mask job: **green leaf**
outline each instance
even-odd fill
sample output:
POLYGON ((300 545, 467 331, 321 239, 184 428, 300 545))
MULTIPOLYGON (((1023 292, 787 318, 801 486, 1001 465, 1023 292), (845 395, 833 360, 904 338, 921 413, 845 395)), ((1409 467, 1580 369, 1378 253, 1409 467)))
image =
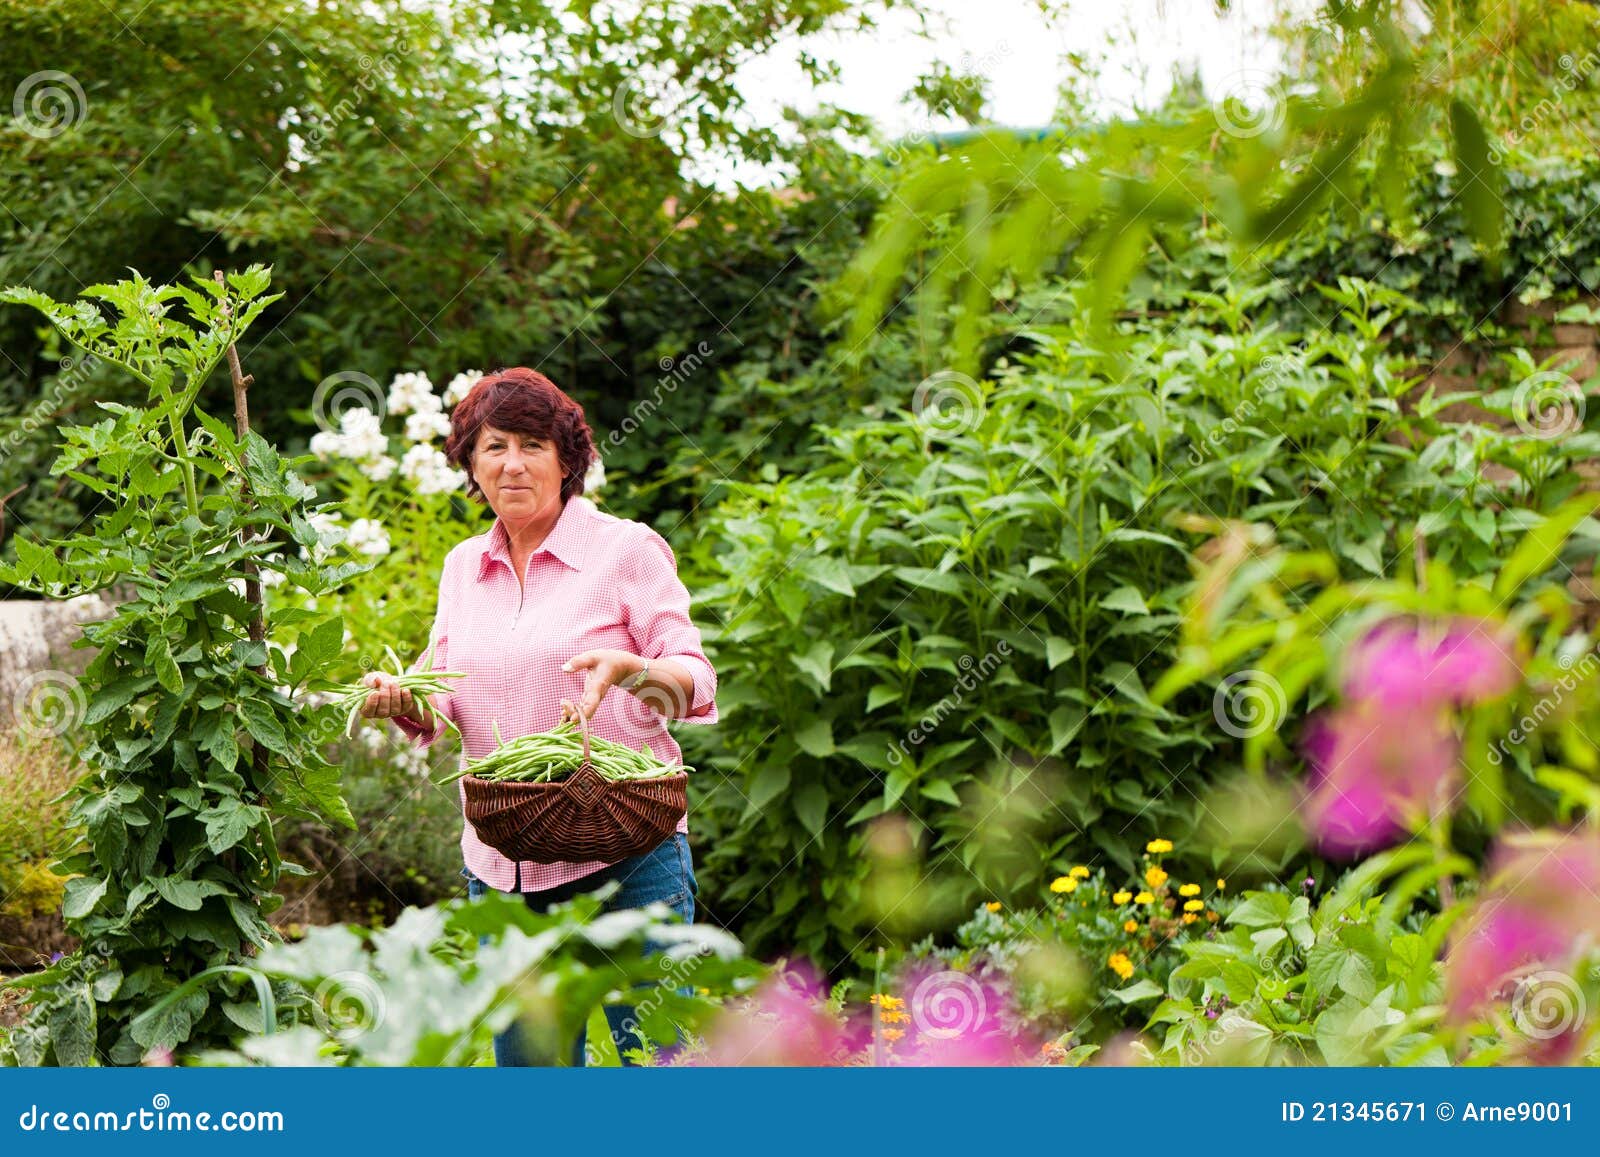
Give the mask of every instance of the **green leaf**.
POLYGON ((866 709, 869 714, 885 704, 893 702, 901 698, 902 691, 896 686, 889 684, 877 684, 869 690, 866 709))
POLYGON ((795 814, 805 828, 815 837, 821 836, 826 820, 828 808, 828 794, 825 786, 817 782, 811 782, 803 785, 793 793, 791 798, 795 814))
POLYGON ((1495 584, 1494 592, 1503 605, 1515 594, 1529 578, 1547 569, 1557 560, 1564 545, 1578 524, 1600 507, 1600 494, 1587 493, 1565 503, 1535 528, 1527 533, 1517 545, 1501 568, 1495 584))
POLYGON ((86 1067, 95 1062, 96 1012, 94 1003, 82 987, 73 987, 66 1001, 52 1010, 49 1020, 49 1033, 58 1064, 69 1067, 86 1067))
POLYGON ((1109 995, 1124 1005, 1131 1004, 1144 1000, 1160 997, 1164 995, 1163 989, 1148 978, 1142 978, 1133 984, 1124 988, 1112 991, 1109 995))
POLYGON ((1227 915, 1227 923, 1247 927, 1282 926, 1290 917, 1290 899, 1286 894, 1273 892, 1252 892, 1227 915))
POLYGON ((1133 586, 1124 585, 1112 591, 1101 599, 1100 604, 1103 609, 1118 611, 1127 614, 1148 615, 1150 612, 1140 592, 1133 586))
POLYGON ((854 597, 856 592, 847 564, 836 556, 822 555, 803 560, 796 568, 802 576, 827 589, 847 597, 854 597))
POLYGON ((832 660, 836 645, 830 641, 817 641, 805 653, 791 656, 791 662, 814 681, 823 693, 827 693, 831 690, 832 660))
POLYGON ((1047 666, 1053 670, 1071 658, 1076 652, 1075 645, 1061 637, 1052 635, 1046 639, 1047 666))
POLYGON ((88 915, 106 893, 109 883, 105 880, 86 877, 75 877, 65 884, 62 913, 66 919, 80 919, 88 915))
POLYGON ((215 855, 238 844, 255 825, 260 822, 264 814, 260 808, 242 803, 236 799, 228 799, 202 813, 199 818, 205 823, 208 846, 215 855))
POLYGON ((1498 167, 1491 161, 1488 137, 1475 111, 1459 98, 1451 98, 1449 109, 1454 157, 1458 173, 1459 193, 1469 231, 1486 248, 1495 249, 1501 241, 1504 213, 1498 167))
POLYGON ((248 732, 254 739, 273 751, 286 755, 291 753, 284 731, 270 704, 254 698, 246 698, 239 702, 240 715, 248 732))
POLYGON ((833 738, 832 722, 825 717, 818 717, 794 733, 795 743, 806 753, 822 759, 836 752, 833 738))
POLYGON ((228 890, 221 884, 214 881, 203 881, 170 876, 159 876, 152 881, 158 894, 174 906, 187 911, 200 911, 205 897, 224 894, 228 890))
POLYGON ((174 695, 183 691, 183 679, 179 668, 174 659, 166 638, 157 635, 152 641, 154 651, 153 660, 157 679, 163 688, 174 695))
POLYGON ((1082 729, 1086 716, 1084 708, 1080 705, 1068 703, 1057 707, 1049 714, 1050 740, 1049 755, 1057 755, 1073 741, 1082 729))
POLYGON ((788 762, 775 760, 762 765, 752 778, 748 794, 749 804, 758 810, 764 810, 771 802, 788 789, 791 777, 791 770, 788 762))

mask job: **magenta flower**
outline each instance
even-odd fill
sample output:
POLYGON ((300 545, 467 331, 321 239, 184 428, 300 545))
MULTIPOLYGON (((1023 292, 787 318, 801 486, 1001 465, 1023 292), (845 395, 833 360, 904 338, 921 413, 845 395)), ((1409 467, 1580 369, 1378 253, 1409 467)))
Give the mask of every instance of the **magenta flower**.
POLYGON ((1392 709, 1423 709, 1443 705, 1470 705, 1506 695, 1520 682, 1522 665, 1516 640, 1502 625, 1483 620, 1459 618, 1445 624, 1421 624, 1393 621, 1379 625, 1346 653, 1343 686, 1346 698, 1370 700, 1392 709))
POLYGON ((905 1037, 896 1043, 889 1064, 916 1067, 993 1067, 1037 1064, 1043 1041, 1009 1018, 1010 1004, 1009 994, 995 982, 965 972, 943 969, 925 962, 906 971, 897 982, 911 1020, 905 1037))
POLYGON ((853 1051, 851 1036, 825 1006, 827 992, 809 969, 798 967, 770 976, 750 998, 725 1010, 706 1032, 705 1055, 694 1063, 713 1066, 780 1067, 837 1065, 853 1051))
POLYGON ((1459 767, 1458 744, 1443 715, 1436 710, 1425 714, 1392 711, 1369 702, 1357 702, 1311 720, 1302 746, 1312 775, 1302 809, 1303 822, 1321 854, 1342 859, 1368 853, 1402 839, 1427 816, 1430 804, 1442 793, 1446 799, 1454 792, 1459 767))
POLYGON ((1446 963, 1446 1004, 1450 1018, 1458 1023, 1470 1020, 1494 1002, 1510 999, 1512 1020, 1529 1040, 1528 1057, 1540 1063, 1559 1063, 1583 1023, 1582 999, 1571 971, 1600 928, 1600 837, 1593 832, 1573 833, 1540 832, 1505 838, 1491 860, 1488 883, 1463 928, 1452 939, 1446 963))

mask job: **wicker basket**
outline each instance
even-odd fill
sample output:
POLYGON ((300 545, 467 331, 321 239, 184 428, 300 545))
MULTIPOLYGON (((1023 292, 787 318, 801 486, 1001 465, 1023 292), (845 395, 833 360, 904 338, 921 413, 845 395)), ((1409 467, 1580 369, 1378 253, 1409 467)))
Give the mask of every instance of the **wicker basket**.
POLYGON ((675 831, 687 808, 687 773, 634 781, 609 781, 590 764, 588 723, 579 712, 584 761, 563 781, 552 783, 491 782, 469 775, 462 777, 465 795, 464 814, 484 843, 511 859, 541 863, 593 860, 611 863, 652 850, 675 831))

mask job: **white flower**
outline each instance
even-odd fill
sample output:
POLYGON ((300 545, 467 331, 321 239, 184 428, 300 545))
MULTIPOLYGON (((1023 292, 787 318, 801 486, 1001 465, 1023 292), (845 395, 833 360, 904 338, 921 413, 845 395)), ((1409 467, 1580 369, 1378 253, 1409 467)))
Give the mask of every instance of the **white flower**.
POLYGON ((403 476, 412 483, 418 494, 448 493, 461 488, 465 481, 464 473, 452 468, 443 452, 431 445, 418 443, 407 450, 400 463, 400 469, 403 476))
POLYGON ((405 434, 408 440, 415 443, 425 443, 450 435, 451 425, 449 418, 441 412, 430 413, 418 412, 409 415, 406 419, 405 434))
POLYGON ((358 467, 366 477, 375 482, 381 482, 386 480, 394 474, 396 467, 394 459, 385 456, 361 462, 358 467))
POLYGON ((358 519, 350 524, 346 541, 348 546, 358 553, 379 557, 388 554, 392 546, 387 532, 378 521, 370 519, 358 519))
POLYGON ((308 449, 321 460, 325 461, 329 458, 343 456, 343 438, 339 433, 331 431, 322 431, 312 436, 308 449))
POLYGON ((585 475, 584 482, 584 494, 596 494, 605 484, 605 473, 602 460, 599 455, 595 455, 585 475))
POLYGON ((440 408, 439 399, 434 395, 432 383, 425 373, 397 373, 391 384, 387 400, 388 408, 391 413, 402 414, 413 412, 434 412, 440 408))
POLYGON ((480 370, 466 370, 454 376, 446 386, 443 396, 444 405, 449 408, 453 408, 461 402, 470 390, 484 375, 480 370))

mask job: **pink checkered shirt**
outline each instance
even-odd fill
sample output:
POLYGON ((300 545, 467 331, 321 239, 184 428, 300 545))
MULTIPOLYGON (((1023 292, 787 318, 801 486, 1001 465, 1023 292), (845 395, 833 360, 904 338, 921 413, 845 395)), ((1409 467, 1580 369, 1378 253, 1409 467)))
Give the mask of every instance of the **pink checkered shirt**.
MULTIPOLYGON (((529 559, 524 587, 520 587, 511 563, 508 534, 498 518, 488 532, 466 539, 449 552, 441 574, 437 612, 429 637, 435 646, 433 669, 464 672, 451 695, 433 698, 433 706, 461 730, 465 758, 481 758, 495 748, 494 723, 504 740, 549 730, 558 724, 561 699, 579 699, 586 673, 561 671, 564 662, 587 649, 612 648, 683 664, 693 675, 694 693, 685 722, 716 723, 716 677, 689 616, 690 600, 668 543, 649 526, 600 512, 587 498, 570 498, 553 529, 529 559)), ((481 842, 471 824, 465 824, 461 845, 465 864, 480 880, 501 891, 542 891, 606 867, 601 861, 542 864, 518 864, 481 842)), ((667 763, 682 757, 659 712, 622 687, 610 688, 591 720, 591 733, 650 752, 667 763)), ((431 731, 398 718, 395 723, 420 747, 432 743, 446 730, 442 721, 431 731)))

